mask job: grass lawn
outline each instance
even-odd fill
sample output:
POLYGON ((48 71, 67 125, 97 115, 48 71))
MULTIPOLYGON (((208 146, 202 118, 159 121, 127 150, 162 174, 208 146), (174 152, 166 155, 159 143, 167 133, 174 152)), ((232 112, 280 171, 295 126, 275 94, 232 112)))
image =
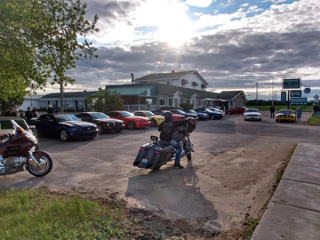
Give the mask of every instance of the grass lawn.
POLYGON ((320 116, 312 116, 308 119, 307 124, 310 125, 316 125, 320 126, 320 116))
MULTIPOLYGON (((299 107, 301 108, 303 112, 312 112, 313 110, 313 106, 311 105, 301 105, 301 106, 290 106, 290 109, 292 109, 292 107, 294 107, 294 109, 297 109, 299 107)), ((257 108, 261 111, 269 111, 270 106, 261 106, 257 105, 259 106, 246 106, 246 108, 257 108)), ((275 108, 277 112, 278 111, 281 109, 287 109, 287 105, 279 105, 277 106, 276 104, 275 108)))
POLYGON ((0 191, 0 239, 12 240, 21 239, 116 239, 127 239, 126 226, 122 225, 124 216, 122 208, 111 209, 107 206, 94 201, 78 198, 69 198, 65 196, 53 195, 49 193, 46 189, 38 189, 36 190, 18 190, 0 191))

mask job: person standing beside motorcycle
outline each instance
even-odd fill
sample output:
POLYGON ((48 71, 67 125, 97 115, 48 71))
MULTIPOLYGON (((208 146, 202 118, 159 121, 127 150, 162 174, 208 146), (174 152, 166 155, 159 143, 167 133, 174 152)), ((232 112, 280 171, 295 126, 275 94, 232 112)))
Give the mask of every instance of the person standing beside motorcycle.
POLYGON ((180 164, 180 160, 182 152, 183 151, 179 143, 180 140, 182 140, 181 137, 183 138, 184 137, 180 134, 176 132, 177 127, 186 126, 189 120, 185 119, 179 120, 174 120, 173 118, 173 114, 169 111, 164 113, 165 120, 159 125, 158 130, 160 133, 160 140, 168 142, 176 149, 176 153, 174 167, 181 169, 185 168, 180 164))

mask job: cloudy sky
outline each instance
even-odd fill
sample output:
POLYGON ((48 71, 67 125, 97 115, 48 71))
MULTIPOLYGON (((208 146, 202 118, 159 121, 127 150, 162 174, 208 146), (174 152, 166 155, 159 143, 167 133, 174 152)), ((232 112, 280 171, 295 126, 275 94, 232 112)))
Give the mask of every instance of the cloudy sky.
MULTIPOLYGON (((311 98, 316 94, 320 95, 320 0, 161 0, 87 0, 87 19, 92 20, 95 13, 99 16, 98 27, 101 31, 86 37, 98 47, 97 53, 99 58, 90 60, 78 61, 75 69, 69 72, 70 76, 76 79, 76 83, 72 86, 68 86, 65 91, 84 90, 95 90, 106 85, 130 83, 131 79, 130 74, 134 73, 135 78, 154 73, 177 71, 197 70, 209 84, 208 90, 218 92, 225 90, 243 90, 248 95, 248 99, 256 99, 256 87, 258 82, 259 99, 280 99, 282 78, 292 78, 301 77, 303 86, 302 91, 306 85, 311 87, 312 93, 304 96, 311 98), (272 96, 272 86, 274 86, 274 93, 272 96)), ((58 86, 54 86, 54 91, 58 93, 58 86)), ((47 92, 53 90, 48 88, 47 92)))

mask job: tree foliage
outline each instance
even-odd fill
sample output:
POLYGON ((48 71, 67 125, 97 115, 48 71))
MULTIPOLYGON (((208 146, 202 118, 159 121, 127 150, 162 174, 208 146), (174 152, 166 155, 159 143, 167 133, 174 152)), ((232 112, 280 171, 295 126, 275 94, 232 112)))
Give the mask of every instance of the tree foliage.
POLYGON ((123 100, 120 95, 120 94, 116 92, 110 93, 110 91, 106 89, 104 90, 100 87, 98 92, 86 98, 90 110, 92 111, 96 111, 106 113, 110 111, 117 110, 122 110, 124 105, 123 100))
POLYGON ((59 83, 61 88, 68 83, 72 84, 75 80, 66 75, 66 71, 75 67, 75 61, 80 57, 93 57, 96 49, 91 43, 86 40, 86 35, 99 30, 94 27, 99 17, 95 16, 91 23, 85 19, 87 4, 77 0, 17 0, 15 1, 0 1, 0 100, 7 101, 9 97, 24 95, 29 92, 40 88, 41 89, 45 86, 48 78, 52 77, 52 83, 59 83), (30 89, 28 92, 26 88, 30 89))

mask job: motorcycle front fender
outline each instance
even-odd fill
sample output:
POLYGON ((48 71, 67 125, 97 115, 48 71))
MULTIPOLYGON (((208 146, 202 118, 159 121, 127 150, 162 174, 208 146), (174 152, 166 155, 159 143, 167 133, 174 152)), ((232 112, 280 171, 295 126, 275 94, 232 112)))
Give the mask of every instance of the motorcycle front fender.
POLYGON ((46 152, 47 151, 37 150, 39 151, 35 151, 33 154, 33 157, 38 160, 39 160, 41 156, 46 155, 50 156, 51 158, 50 153, 46 152))

